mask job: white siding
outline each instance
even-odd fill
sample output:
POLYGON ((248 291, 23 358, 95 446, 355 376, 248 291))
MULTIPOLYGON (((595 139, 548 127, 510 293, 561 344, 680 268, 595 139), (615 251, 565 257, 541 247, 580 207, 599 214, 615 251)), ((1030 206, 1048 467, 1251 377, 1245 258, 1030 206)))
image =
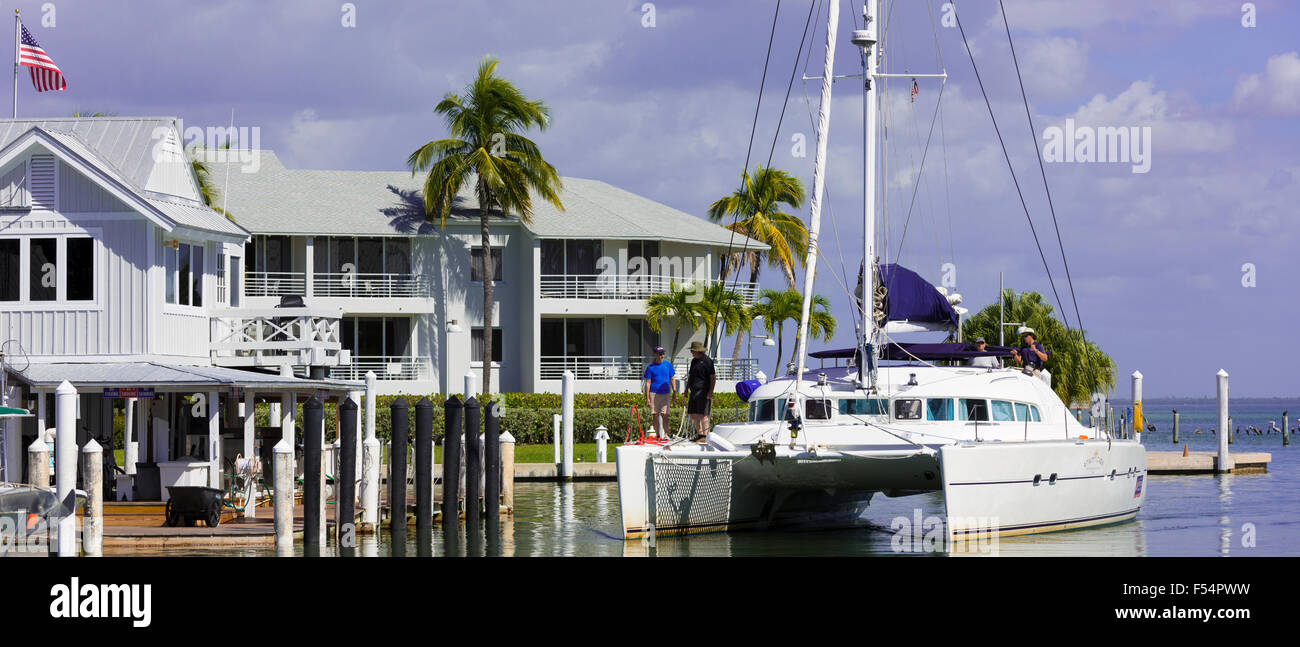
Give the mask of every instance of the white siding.
POLYGON ((59 167, 59 210, 64 213, 91 212, 128 212, 132 210, 115 197, 102 189, 94 182, 80 173, 72 170, 60 160, 59 167))
POLYGON ((26 160, 19 160, 11 169, 0 176, 0 207, 30 207, 30 196, 26 187, 26 160))

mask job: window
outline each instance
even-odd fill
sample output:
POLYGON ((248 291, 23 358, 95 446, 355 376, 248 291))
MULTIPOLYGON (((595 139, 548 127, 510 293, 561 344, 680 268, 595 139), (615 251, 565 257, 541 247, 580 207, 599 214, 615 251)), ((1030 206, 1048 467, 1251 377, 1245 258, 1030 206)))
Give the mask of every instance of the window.
POLYGON ((201 244, 178 243, 175 248, 165 245, 163 249, 164 265, 166 275, 165 298, 167 303, 188 306, 203 306, 204 249, 201 244))
POLYGON ((411 317, 343 317, 340 323, 340 338, 343 348, 352 352, 355 357, 409 357, 411 353, 411 317))
POLYGON ((831 418, 831 401, 820 399, 810 399, 805 401, 805 419, 810 420, 824 420, 831 418))
POLYGON ((216 295, 217 303, 222 304, 228 303, 227 292, 227 279, 226 275, 227 257, 225 254, 217 254, 216 259, 216 295))
POLYGON ((894 402, 894 418, 900 420, 917 420, 921 419, 922 403, 921 399, 896 399, 894 402))
POLYGON ((932 421, 952 421, 954 417, 953 399, 949 398, 941 399, 927 399, 927 406, 926 419, 932 421))
POLYGON ((761 421, 770 421, 775 420, 775 401, 770 399, 758 400, 750 403, 750 421, 758 422, 761 421))
POLYGON ((995 400, 991 402, 992 421, 1013 421, 1014 419, 1012 403, 1005 401, 995 400))
POLYGON ((53 301, 57 299, 58 266, 57 251, 57 238, 35 238, 30 241, 29 256, 29 300, 34 301, 53 301))
POLYGON ((20 264, 21 252, 21 241, 17 239, 0 239, 0 301, 18 301, 20 297, 21 268, 20 264))
POLYGON ((988 408, 987 401, 980 399, 968 399, 962 398, 959 410, 960 420, 967 421, 988 421, 988 408))
POLYGON ((1016 420, 1021 421, 1029 421, 1029 414, 1028 405, 1021 403, 1015 403, 1016 420))
MULTIPOLYGON (((477 327, 472 329, 471 334, 471 362, 481 362, 480 358, 482 357, 484 340, 483 341, 484 331, 483 327, 477 327)), ((502 363, 503 351, 501 328, 495 326, 492 330, 492 362, 502 363)))
MULTIPOLYGON (((630 363, 645 362, 652 361, 653 349, 660 344, 659 334, 651 330, 647 320, 636 318, 628 318, 628 359, 630 363)), ((671 361, 671 357, 666 357, 667 361, 671 361)))
POLYGON ((95 252, 93 239, 86 237, 71 237, 66 240, 67 263, 66 300, 71 301, 94 301, 95 252))
MULTIPOLYGON (((481 282, 484 280, 483 251, 483 247, 476 247, 471 249, 471 280, 475 282, 481 282)), ((502 282, 502 263, 501 248, 491 248, 491 269, 494 284, 502 282)))
POLYGON ((1038 408, 1034 405, 1030 405, 1030 420, 1036 422, 1041 421, 1038 408))
POLYGON ((863 398, 859 399, 842 399, 838 401, 838 410, 841 415, 877 415, 882 416, 887 415, 887 411, 886 400, 881 398, 863 398))

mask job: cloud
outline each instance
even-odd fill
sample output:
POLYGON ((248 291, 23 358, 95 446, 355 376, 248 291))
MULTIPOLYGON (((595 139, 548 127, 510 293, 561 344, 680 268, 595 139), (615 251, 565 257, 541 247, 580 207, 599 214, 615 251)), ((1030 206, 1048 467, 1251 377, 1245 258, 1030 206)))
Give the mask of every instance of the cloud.
POLYGON ((1263 74, 1251 74, 1239 79, 1234 89, 1232 101, 1234 108, 1244 113, 1278 116, 1300 116, 1300 54, 1293 52, 1273 56, 1268 59, 1263 74))
POLYGON ((1195 118, 1191 116, 1199 110, 1194 104, 1174 105, 1165 91, 1155 91, 1152 81, 1136 81, 1112 99, 1099 93, 1069 116, 1081 125, 1130 127, 1135 126, 1151 126, 1155 154, 1194 152, 1221 152, 1230 149, 1236 141, 1232 123, 1195 118))

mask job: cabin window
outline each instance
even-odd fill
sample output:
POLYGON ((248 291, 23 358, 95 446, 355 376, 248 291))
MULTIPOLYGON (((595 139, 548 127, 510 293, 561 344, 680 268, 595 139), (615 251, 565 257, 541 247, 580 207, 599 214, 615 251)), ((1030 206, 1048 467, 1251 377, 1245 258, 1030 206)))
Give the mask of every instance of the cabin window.
POLYGON ((810 420, 824 420, 831 418, 831 401, 820 399, 808 399, 805 404, 805 419, 810 420))
POLYGON ((1041 421, 1038 408, 1034 405, 1030 405, 1030 420, 1036 422, 1041 421))
POLYGON ((894 418, 900 420, 919 420, 922 416, 922 401, 919 399, 896 399, 894 402, 894 418))
POLYGON ((18 301, 20 297, 21 267, 20 239, 0 239, 0 301, 18 301))
MULTIPOLYGON (((471 249, 471 280, 475 282, 481 282, 484 280, 485 272, 483 261, 483 247, 475 247, 471 249)), ((498 247, 491 248, 491 269, 494 284, 502 282, 502 249, 498 247)))
POLYGON ((66 240, 67 261, 66 265, 67 285, 66 300, 71 301, 94 301, 94 285, 95 263, 94 240, 88 237, 71 237, 66 240))
POLYGON ((1014 421, 1013 408, 1011 402, 994 400, 991 403, 991 412, 993 421, 1014 421))
POLYGON ((765 400, 758 400, 750 403, 750 421, 754 422, 769 421, 775 420, 775 401, 770 399, 765 400))
POLYGON ((988 404, 986 400, 980 399, 968 399, 964 398, 960 400, 960 406, 958 410, 960 420, 967 421, 985 421, 989 420, 988 404))
POLYGON ((58 270, 57 245, 57 238, 35 238, 30 241, 29 256, 29 297, 31 301, 53 301, 57 299, 58 270))
POLYGON ((926 419, 932 421, 950 421, 954 420, 954 411, 953 402, 952 398, 933 399, 927 399, 927 404, 926 419))
POLYGON ((845 415, 876 415, 883 416, 888 415, 888 411, 885 398, 860 398, 858 399, 842 399, 838 401, 838 409, 840 414, 845 415))
POLYGON ((1029 409, 1027 404, 1015 402, 1016 421, 1029 421, 1029 409))

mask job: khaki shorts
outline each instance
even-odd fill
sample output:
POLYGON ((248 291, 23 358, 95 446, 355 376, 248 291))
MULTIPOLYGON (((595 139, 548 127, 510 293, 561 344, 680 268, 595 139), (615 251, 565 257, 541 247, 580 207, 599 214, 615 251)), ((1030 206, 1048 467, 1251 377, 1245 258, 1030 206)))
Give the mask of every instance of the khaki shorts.
POLYGON ((668 415, 671 401, 671 394, 666 394, 650 393, 650 411, 651 415, 668 415))

